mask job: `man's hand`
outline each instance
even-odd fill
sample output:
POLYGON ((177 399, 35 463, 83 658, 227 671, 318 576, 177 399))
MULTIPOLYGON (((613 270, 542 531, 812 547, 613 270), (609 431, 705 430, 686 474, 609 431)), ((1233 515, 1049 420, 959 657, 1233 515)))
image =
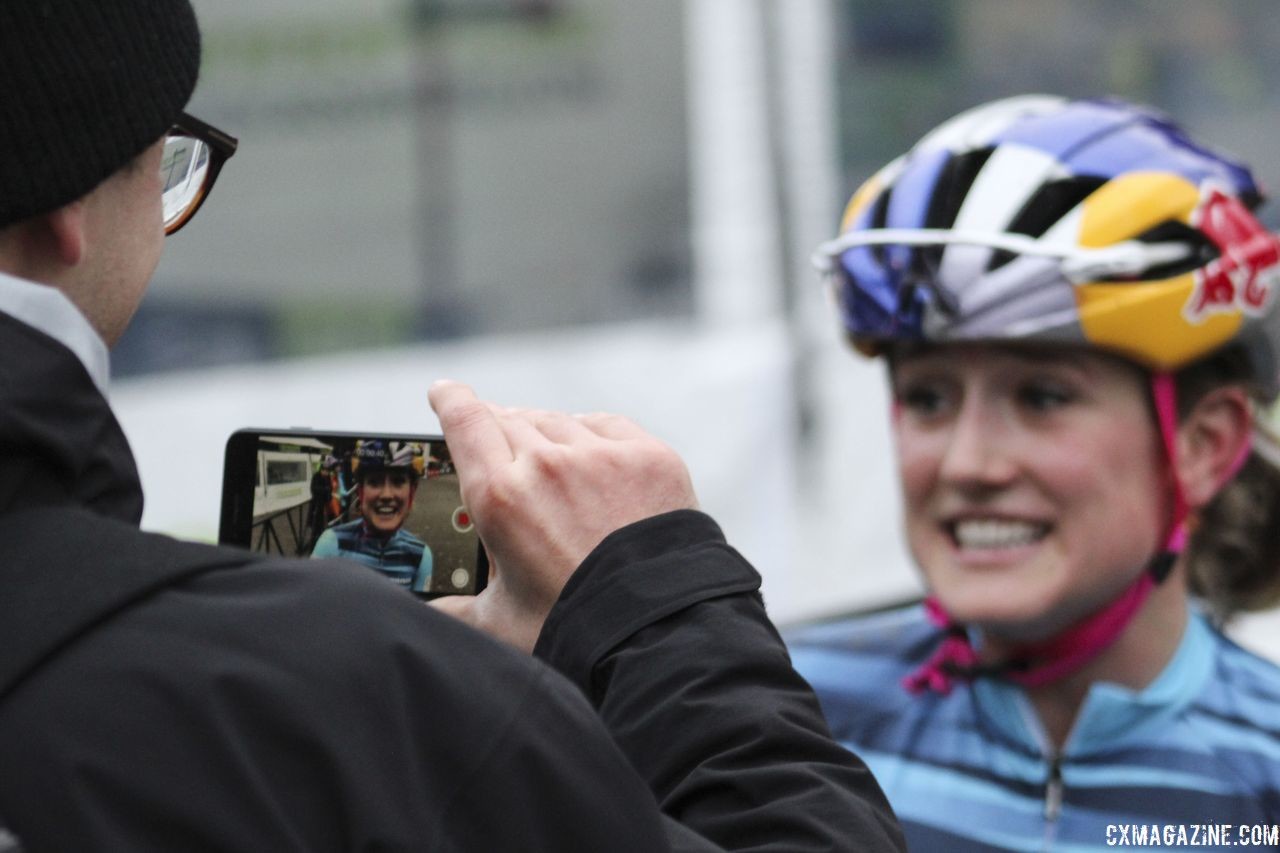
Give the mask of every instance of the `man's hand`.
POLYGON ((429 393, 458 472, 463 498, 490 558, 488 587, 476 597, 456 596, 436 600, 436 606, 501 639, 531 652, 546 618, 572 573, 607 535, 631 523, 666 512, 698 506, 686 466, 674 451, 626 418, 611 414, 571 415, 548 411, 508 409, 481 402, 466 385, 445 381, 434 383, 429 393))

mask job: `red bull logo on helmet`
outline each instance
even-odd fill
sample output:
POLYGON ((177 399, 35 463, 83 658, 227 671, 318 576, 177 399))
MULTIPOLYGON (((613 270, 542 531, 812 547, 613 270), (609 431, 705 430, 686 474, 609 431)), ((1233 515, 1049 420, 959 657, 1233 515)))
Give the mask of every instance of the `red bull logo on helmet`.
POLYGON ((1195 273, 1196 286, 1182 313, 1190 323, 1199 323, 1213 314, 1238 313, 1261 315, 1280 279, 1280 238, 1265 229, 1239 200, 1211 188, 1198 212, 1198 227, 1219 247, 1220 255, 1195 273))

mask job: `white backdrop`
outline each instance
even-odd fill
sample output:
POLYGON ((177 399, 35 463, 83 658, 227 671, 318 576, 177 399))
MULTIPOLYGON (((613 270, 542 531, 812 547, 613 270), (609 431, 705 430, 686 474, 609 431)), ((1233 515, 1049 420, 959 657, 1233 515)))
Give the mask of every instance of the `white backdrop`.
MULTIPOLYGON (((273 365, 202 371, 116 383, 111 397, 136 454, 147 497, 143 526, 204 541, 217 538, 222 451, 228 434, 239 428, 301 426, 328 430, 438 432, 438 424, 426 401, 427 386, 438 377, 470 382, 483 397, 505 404, 575 411, 607 410, 626 414, 675 447, 689 464, 702 506, 720 522, 732 542, 761 570, 773 618, 786 622, 908 594, 914 585, 897 543, 893 513, 881 402, 871 395, 863 427, 845 425, 837 443, 845 449, 811 466, 800 464, 792 396, 792 360, 782 325, 740 326, 731 331, 707 332, 692 324, 621 326, 363 353, 273 365)), ((858 383, 878 387, 876 371, 845 356, 852 399, 859 396, 858 383)))
MULTIPOLYGON (((713 331, 686 323, 604 327, 346 355, 283 364, 182 373, 116 383, 111 398, 136 454, 147 498, 144 528, 212 542, 217 534, 223 446, 229 434, 240 427, 303 427, 358 431, 438 432, 438 424, 426 401, 427 386, 438 377, 470 382, 483 397, 505 404, 575 411, 613 411, 628 415, 678 450, 689 465, 702 507, 718 520, 732 543, 762 572, 769 611, 776 622, 791 623, 879 605, 917 594, 919 588, 900 537, 899 496, 892 467, 883 382, 878 367, 850 356, 830 336, 818 343, 808 382, 815 391, 813 430, 801 441, 796 432, 794 356, 782 324, 745 325, 713 331)), ((1244 644, 1280 661, 1280 612, 1241 619, 1233 633, 1244 644)))

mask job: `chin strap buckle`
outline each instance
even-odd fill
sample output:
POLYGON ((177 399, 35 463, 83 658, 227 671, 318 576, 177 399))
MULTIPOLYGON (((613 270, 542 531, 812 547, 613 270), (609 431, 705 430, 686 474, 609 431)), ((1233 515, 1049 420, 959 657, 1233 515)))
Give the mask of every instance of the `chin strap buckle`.
POLYGON ((960 633, 950 632, 925 664, 902 679, 902 686, 914 696, 929 690, 944 695, 950 694, 954 680, 970 680, 972 673, 978 666, 977 657, 962 629, 955 629, 960 633))
POLYGON ((964 627, 951 621, 941 604, 932 596, 924 601, 927 617, 934 624, 946 629, 946 636, 925 664, 902 679, 902 685, 910 694, 917 695, 926 691, 932 691, 944 695, 950 693, 955 680, 970 680, 981 665, 964 627))
POLYGON ((1170 550, 1163 550, 1152 558, 1147 569, 1157 585, 1163 582, 1170 574, 1178 558, 1178 553, 1170 550))

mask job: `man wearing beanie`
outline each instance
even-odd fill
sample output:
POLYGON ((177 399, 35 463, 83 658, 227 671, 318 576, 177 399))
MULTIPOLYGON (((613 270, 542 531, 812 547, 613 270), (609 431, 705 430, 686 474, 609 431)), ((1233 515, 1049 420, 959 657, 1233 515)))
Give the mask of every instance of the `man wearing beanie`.
POLYGON ((183 111, 197 81, 200 36, 189 0, 0 0, 0 539, 0 850, 55 851, 580 851, 901 849, 893 815, 862 763, 831 740, 811 692, 795 673, 758 600, 758 577, 695 506, 682 462, 622 420, 492 411, 456 384, 439 385, 431 393, 496 570, 483 596, 447 606, 542 658, 501 643, 369 574, 329 561, 291 561, 177 541, 137 530, 143 499, 130 450, 104 396, 110 346, 121 336, 145 289, 166 238, 195 214, 237 141, 183 111), (548 424, 585 429, 592 452, 570 437, 543 459, 548 486, 514 505, 516 458, 548 424), (694 550, 701 554, 698 574, 682 571, 694 550))

